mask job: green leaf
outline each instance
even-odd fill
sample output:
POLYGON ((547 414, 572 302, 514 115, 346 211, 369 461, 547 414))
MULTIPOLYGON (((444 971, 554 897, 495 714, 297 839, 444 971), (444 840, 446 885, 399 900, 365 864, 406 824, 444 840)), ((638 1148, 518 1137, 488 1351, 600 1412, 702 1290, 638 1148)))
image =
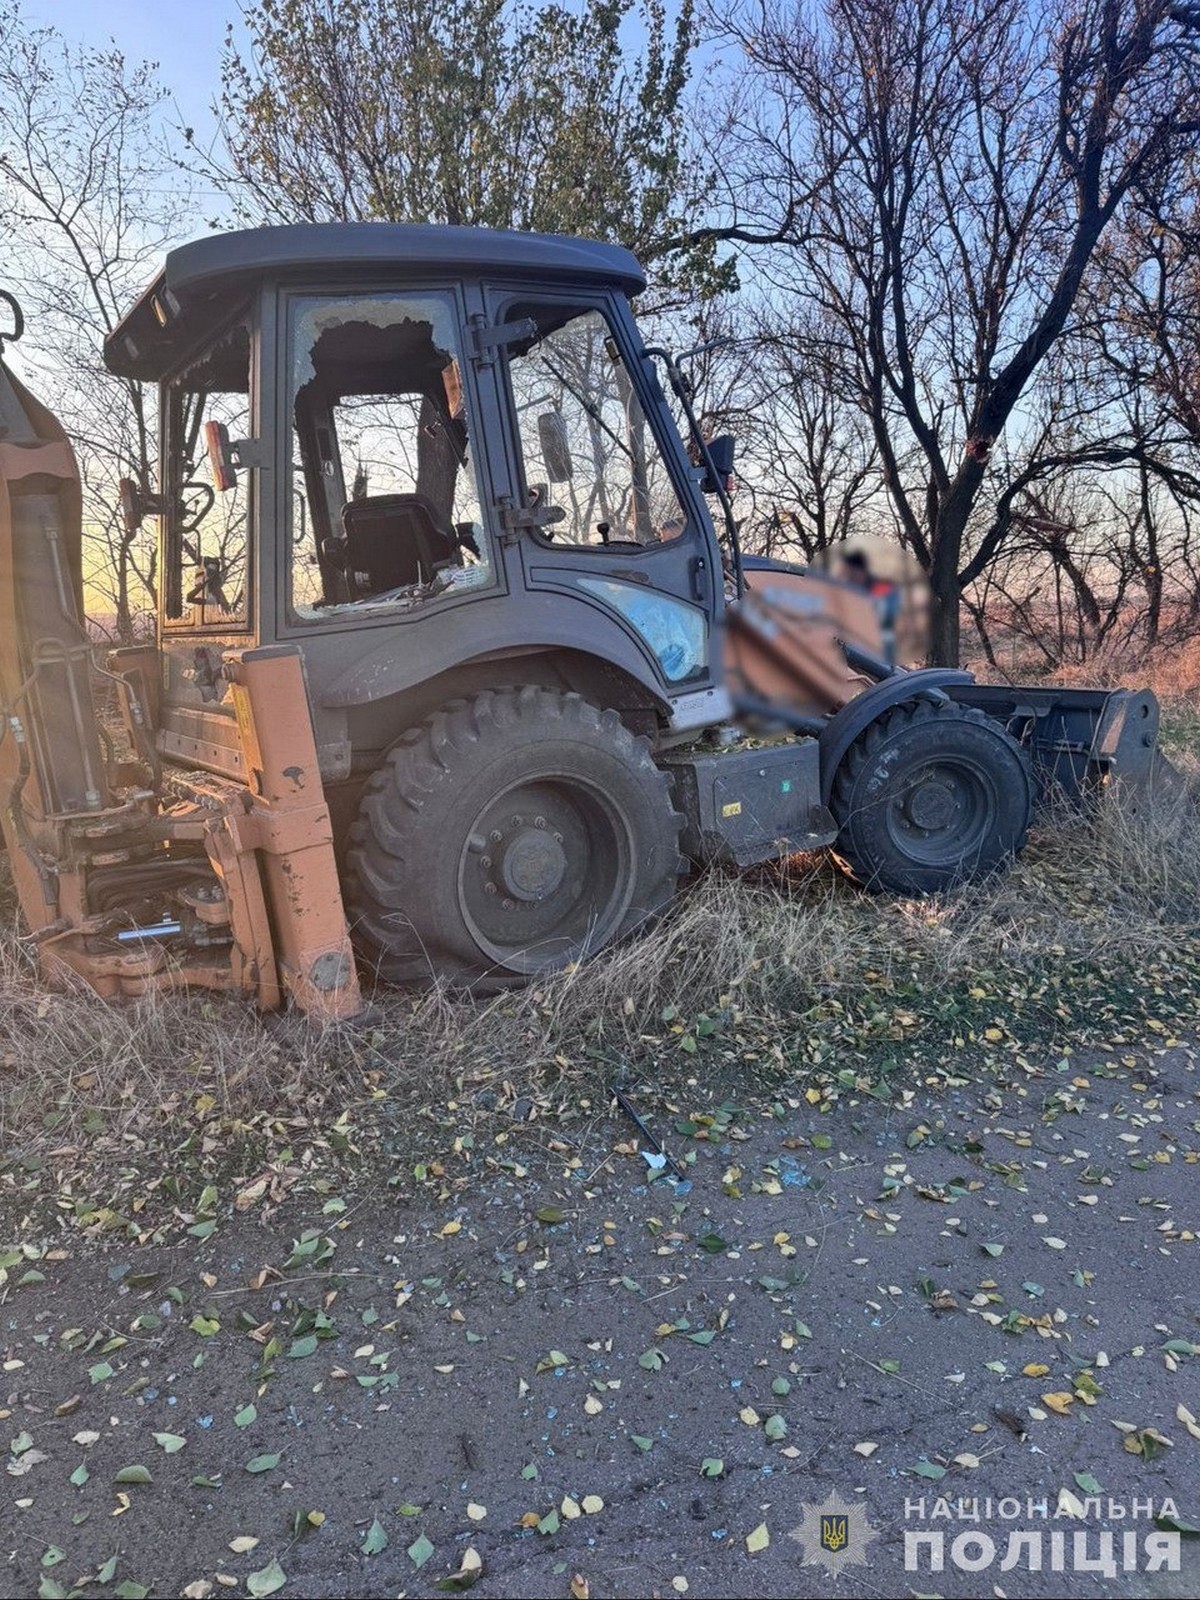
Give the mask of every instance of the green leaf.
POLYGON ((90 1474, 85 1464, 81 1463, 71 1474, 69 1480, 72 1485, 76 1487, 81 1487, 88 1481, 90 1474))
POLYGON ((111 1582, 116 1573, 118 1562, 118 1554, 113 1554, 98 1570, 95 1581, 101 1585, 105 1585, 111 1582))
POLYGON ((114 1369, 110 1363, 104 1361, 89 1367, 88 1372, 90 1381, 93 1386, 109 1379, 114 1375, 114 1369))
POLYGON ((406 1549, 409 1558, 417 1569, 422 1568, 434 1553, 434 1547, 432 1543, 423 1533, 406 1549))
POLYGON ((44 1572, 40 1574, 38 1592, 39 1600, 68 1600, 71 1592, 64 1588, 53 1577, 44 1572))
POLYGON ((565 1219, 565 1212, 558 1206, 549 1205, 540 1208, 536 1214, 539 1221, 548 1225, 554 1225, 561 1224, 565 1219))
POLYGON ((777 1376, 772 1382, 771 1388, 773 1394, 779 1397, 783 1397, 789 1394, 791 1390, 791 1384, 789 1379, 783 1376, 777 1376))
POLYGON ((767 1439, 773 1442, 778 1442, 787 1436, 788 1429, 785 1419, 777 1413, 768 1418, 764 1426, 764 1431, 767 1439))
POLYGON ((1155 1524, 1159 1529, 1176 1532, 1186 1537, 1200 1537, 1200 1526, 1181 1517, 1168 1512, 1159 1514, 1155 1519, 1155 1524))
POLYGON ((981 1247, 984 1253, 991 1257, 996 1258, 1003 1254, 1004 1245, 999 1243, 985 1242, 981 1247))
POLYGON ((288 1353, 289 1358, 303 1358, 311 1355, 317 1350, 318 1340, 316 1334, 309 1334, 293 1341, 288 1353))
POLYGON ((201 1240, 208 1240, 216 1230, 217 1224, 215 1220, 207 1219, 196 1223, 186 1230, 189 1235, 201 1240))
POLYGON ((421 1514, 422 1507, 410 1502, 405 1502, 397 1508, 397 1513, 402 1516, 413 1517, 421 1514))
POLYGON ((651 1450, 653 1443, 653 1439, 647 1436, 632 1435, 630 1440, 640 1451, 645 1452, 651 1450))
POLYGON ((380 1553, 388 1546, 388 1536, 377 1516, 373 1521, 360 1547, 362 1554, 369 1557, 380 1553))
POLYGON ((707 1478, 714 1479, 721 1477, 724 1473, 724 1462, 722 1458, 707 1457, 701 1462, 700 1473, 707 1478))
POLYGON ((638 1357, 638 1363, 642 1368, 651 1371, 660 1370, 664 1364, 665 1358, 662 1352, 656 1348, 651 1348, 638 1357))
POLYGON ((287 1580, 285 1573, 277 1560, 273 1559, 267 1566, 249 1574, 245 1581, 249 1594, 259 1600, 271 1595, 283 1587, 287 1580))
POLYGON ((559 1531, 560 1523, 558 1511, 552 1508, 537 1524, 537 1531, 543 1535, 551 1535, 559 1531))
POLYGON ((274 1469, 278 1464, 281 1458, 281 1453, 264 1453, 251 1458, 245 1465, 245 1471, 254 1474, 260 1474, 274 1469))
POLYGON ((695 1344, 702 1346, 707 1346, 712 1343, 715 1337, 715 1330, 702 1330, 696 1332, 687 1334, 686 1337, 695 1344))
POLYGON ((48 1569, 58 1564, 66 1559, 66 1552, 59 1547, 50 1545, 41 1558, 41 1566, 48 1569))
POLYGON ((1100 1484, 1092 1473, 1085 1471, 1081 1472, 1077 1471, 1074 1475, 1074 1479, 1078 1487, 1087 1494, 1098 1494, 1102 1492, 1100 1484))
POLYGON ((921 1458, 916 1464, 913 1470, 918 1476, 935 1481, 942 1479, 946 1474, 946 1468, 921 1458))
POLYGON ((193 1317, 189 1325, 190 1329, 203 1337, 211 1337, 219 1331, 221 1325, 218 1319, 199 1314, 193 1317))
POLYGON ((553 1348, 551 1351, 537 1362, 536 1370, 539 1374, 559 1368, 571 1366, 571 1360, 566 1354, 553 1348))
POLYGON ((255 1404, 251 1402, 244 1406, 236 1412, 233 1419, 236 1427, 241 1428, 248 1426, 257 1419, 257 1409, 255 1404))
POLYGON ((159 1444, 168 1455, 176 1453, 182 1450, 186 1443, 186 1439, 181 1436, 167 1432, 154 1432, 153 1437, 155 1442, 159 1444))
POLYGON ((134 1464, 122 1468, 116 1473, 114 1481, 119 1484, 142 1485, 152 1484, 152 1474, 146 1466, 141 1464, 134 1464))
POLYGON ((114 1594, 121 1600, 145 1600, 151 1591, 149 1586, 140 1584, 130 1580, 125 1580, 115 1589, 114 1594))
POLYGON ((728 1247, 727 1243, 722 1236, 714 1232, 710 1232, 699 1239, 698 1243, 700 1248, 708 1253, 715 1254, 726 1251, 728 1247))

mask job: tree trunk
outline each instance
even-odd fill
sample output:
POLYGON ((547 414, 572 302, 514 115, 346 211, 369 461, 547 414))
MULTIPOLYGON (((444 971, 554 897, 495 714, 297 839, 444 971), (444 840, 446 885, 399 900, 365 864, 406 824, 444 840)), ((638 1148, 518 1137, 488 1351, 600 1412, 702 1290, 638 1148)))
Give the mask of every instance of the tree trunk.
POLYGON ((938 581, 931 578, 932 599, 928 663, 935 666, 958 666, 960 650, 960 614, 961 594, 956 571, 938 581))

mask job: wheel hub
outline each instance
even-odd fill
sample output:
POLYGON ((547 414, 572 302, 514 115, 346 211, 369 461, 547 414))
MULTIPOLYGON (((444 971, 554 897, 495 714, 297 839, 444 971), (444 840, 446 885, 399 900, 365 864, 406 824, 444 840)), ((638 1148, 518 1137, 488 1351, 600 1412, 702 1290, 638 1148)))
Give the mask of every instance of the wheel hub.
POLYGON ((942 781, 931 779, 915 786, 906 797, 904 809, 908 820, 914 826, 930 831, 946 827, 952 822, 957 808, 957 802, 951 788, 942 781))
POLYGON ((567 868, 567 857, 560 840, 547 829, 526 826, 520 828, 505 841, 493 857, 500 886, 509 896, 527 903, 536 903, 555 893, 561 887, 567 868))

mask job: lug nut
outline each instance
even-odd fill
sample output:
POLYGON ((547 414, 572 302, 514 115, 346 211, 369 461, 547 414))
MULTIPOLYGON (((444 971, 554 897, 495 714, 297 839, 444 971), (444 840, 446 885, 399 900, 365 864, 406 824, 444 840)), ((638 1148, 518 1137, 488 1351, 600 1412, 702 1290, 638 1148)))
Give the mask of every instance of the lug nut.
POLYGON ((484 886, 484 894, 494 896, 497 892, 495 884, 491 882, 487 882, 484 886))

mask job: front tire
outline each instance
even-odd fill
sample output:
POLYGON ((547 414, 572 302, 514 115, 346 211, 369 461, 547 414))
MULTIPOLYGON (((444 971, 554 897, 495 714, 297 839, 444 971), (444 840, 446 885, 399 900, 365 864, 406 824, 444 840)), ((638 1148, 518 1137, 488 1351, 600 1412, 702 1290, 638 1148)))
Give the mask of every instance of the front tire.
POLYGON ((672 900, 683 864, 678 850, 682 818, 673 807, 668 779, 654 763, 649 742, 632 734, 613 710, 600 710, 579 696, 531 686, 485 693, 449 704, 404 735, 369 782, 351 835, 349 905, 352 932, 369 965, 392 982, 441 975, 478 989, 498 989, 574 963, 633 931, 672 900))
POLYGON ((1033 786, 1027 754, 1001 725, 974 708, 918 700, 883 713, 850 747, 836 776, 830 804, 840 828, 836 851, 853 876, 868 888, 912 895, 936 893, 986 876, 1007 864, 1025 844, 1033 804, 1033 786))

